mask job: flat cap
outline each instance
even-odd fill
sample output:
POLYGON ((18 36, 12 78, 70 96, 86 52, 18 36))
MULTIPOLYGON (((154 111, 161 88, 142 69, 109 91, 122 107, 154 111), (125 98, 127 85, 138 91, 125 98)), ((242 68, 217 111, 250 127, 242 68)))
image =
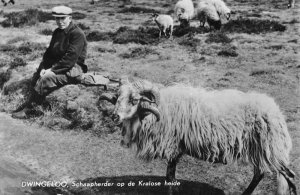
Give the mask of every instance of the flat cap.
POLYGON ((63 17, 68 16, 72 14, 72 9, 70 7, 64 6, 57 6, 53 8, 52 9, 52 15, 55 17, 63 17))

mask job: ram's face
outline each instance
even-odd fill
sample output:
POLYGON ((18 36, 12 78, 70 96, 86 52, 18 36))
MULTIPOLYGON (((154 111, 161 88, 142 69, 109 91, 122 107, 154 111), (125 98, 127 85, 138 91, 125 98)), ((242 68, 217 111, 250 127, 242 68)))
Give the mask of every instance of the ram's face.
POLYGON ((128 83, 122 84, 117 94, 108 94, 104 93, 99 97, 99 101, 105 100, 110 102, 115 105, 112 118, 117 124, 121 125, 123 138, 120 145, 124 146, 129 147, 133 139, 139 130, 141 126, 142 121, 148 114, 153 114, 158 122, 160 119, 160 113, 157 107, 159 103, 159 92, 157 88, 152 84, 148 82, 144 81, 145 82, 128 83))
POLYGON ((130 119, 138 115, 138 108, 140 101, 141 97, 132 87, 128 85, 124 85, 123 87, 122 85, 119 91, 119 95, 116 104, 113 114, 113 118, 116 122, 120 123, 125 120, 130 119))

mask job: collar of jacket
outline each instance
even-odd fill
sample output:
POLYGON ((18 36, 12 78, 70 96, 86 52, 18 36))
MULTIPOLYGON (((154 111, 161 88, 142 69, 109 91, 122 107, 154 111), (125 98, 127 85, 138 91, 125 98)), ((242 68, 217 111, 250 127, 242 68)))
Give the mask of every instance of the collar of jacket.
POLYGON ((74 28, 74 26, 75 26, 73 22, 71 21, 68 27, 64 29, 65 34, 67 34, 70 30, 74 28))

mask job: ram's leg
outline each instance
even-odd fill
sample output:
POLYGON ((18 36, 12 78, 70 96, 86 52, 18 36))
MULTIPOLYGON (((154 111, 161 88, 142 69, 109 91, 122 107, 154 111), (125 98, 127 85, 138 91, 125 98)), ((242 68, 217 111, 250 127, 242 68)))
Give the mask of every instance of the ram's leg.
POLYGON ((171 25, 170 28, 170 33, 169 38, 172 38, 173 32, 173 25, 171 25))
POLYGON ((164 36, 167 37, 166 30, 167 32, 167 27, 164 27, 163 30, 164 36))
POLYGON ((166 181, 168 182, 175 181, 176 166, 178 161, 177 159, 172 159, 168 161, 168 163, 166 175, 166 181))
POLYGON ((248 195, 252 194, 252 193, 263 177, 264 176, 263 172, 261 172, 256 166, 254 169, 254 175, 251 182, 247 188, 243 193, 242 195, 248 195))

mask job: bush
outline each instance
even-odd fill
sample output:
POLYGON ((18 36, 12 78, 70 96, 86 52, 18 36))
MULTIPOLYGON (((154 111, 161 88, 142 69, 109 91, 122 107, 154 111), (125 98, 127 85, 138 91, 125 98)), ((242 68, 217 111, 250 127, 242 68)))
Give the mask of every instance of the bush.
POLYGON ((30 26, 38 24, 40 22, 44 22, 48 20, 53 20, 53 15, 52 17, 51 13, 44 12, 37 9, 27 9, 27 10, 19 12, 14 12, 3 15, 8 19, 6 19, 1 23, 3 27, 12 27, 10 26, 17 27, 30 26))
POLYGON ((252 33, 256 34, 272 32, 277 31, 281 31, 281 32, 286 30, 286 26, 283 25, 276 21, 266 20, 252 19, 244 18, 240 18, 236 20, 231 20, 223 26, 223 31, 229 32, 244 33, 252 33))
POLYGON ((209 29, 207 28, 192 27, 190 26, 180 27, 182 26, 177 26, 175 27, 174 28, 173 35, 179 37, 189 34, 192 34, 196 33, 201 34, 209 32, 209 29))
POLYGON ((73 12, 72 14, 72 18, 76 20, 78 20, 86 18, 86 15, 82 13, 78 12, 73 12))
POLYGON ((116 31, 115 36, 113 42, 119 44, 135 43, 144 45, 147 44, 151 44, 158 43, 157 34, 158 36, 158 29, 156 28, 145 28, 141 27, 136 30, 131 29, 128 27, 121 27, 116 31))
POLYGON ((89 33, 88 33, 87 37, 86 35, 87 41, 111 41, 113 36, 113 33, 109 32, 101 32, 97 31, 93 31, 89 33))

